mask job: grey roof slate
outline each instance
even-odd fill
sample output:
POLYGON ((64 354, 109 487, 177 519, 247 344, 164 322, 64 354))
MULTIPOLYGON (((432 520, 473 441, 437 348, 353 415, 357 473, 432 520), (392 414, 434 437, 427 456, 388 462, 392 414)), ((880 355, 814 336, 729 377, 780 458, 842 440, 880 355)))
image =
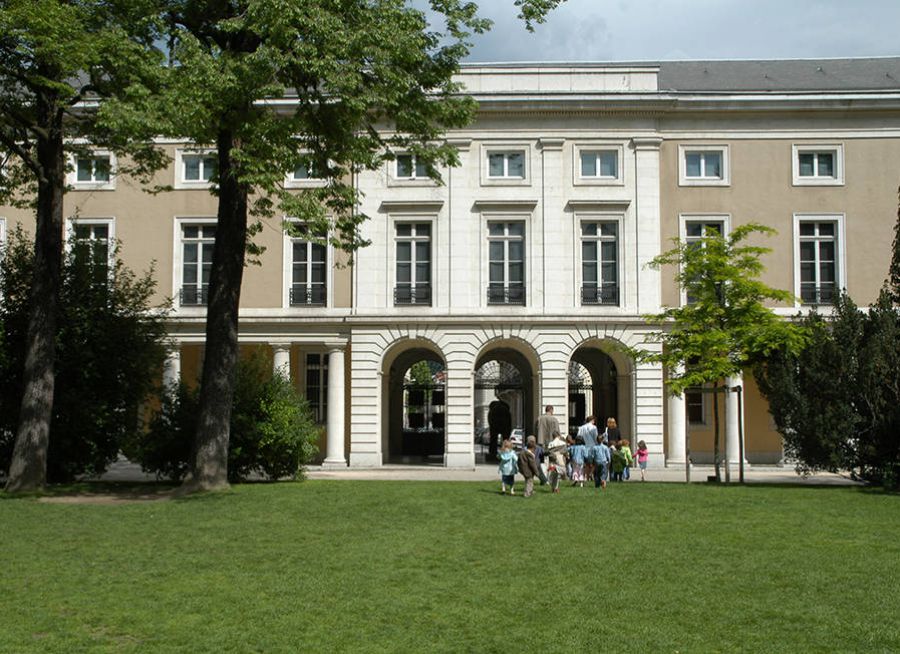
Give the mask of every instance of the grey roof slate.
POLYGON ((784 92, 873 91, 900 90, 900 57, 879 57, 875 58, 771 60, 699 61, 659 61, 659 91, 709 93, 734 92, 784 92))

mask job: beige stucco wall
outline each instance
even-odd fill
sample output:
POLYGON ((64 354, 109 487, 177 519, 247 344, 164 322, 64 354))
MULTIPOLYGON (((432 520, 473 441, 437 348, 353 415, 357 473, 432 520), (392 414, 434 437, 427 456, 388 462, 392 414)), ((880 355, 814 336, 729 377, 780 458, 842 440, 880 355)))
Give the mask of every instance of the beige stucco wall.
MULTIPOLYGON (((71 190, 64 196, 65 217, 96 218, 115 218, 115 236, 120 242, 121 258, 129 268, 137 272, 144 271, 154 265, 158 284, 154 304, 178 293, 173 286, 173 259, 176 241, 175 218, 215 218, 218 200, 206 189, 178 189, 150 195, 137 180, 118 175, 114 190, 71 190)), ((263 229, 253 237, 253 242, 266 249, 259 259, 261 265, 249 265, 245 267, 241 298, 241 308, 281 308, 283 303, 284 267, 284 244, 281 217, 263 219, 263 229)), ((336 267, 334 274, 334 307, 349 307, 351 276, 349 267, 336 267)), ((34 234, 34 212, 0 206, 0 218, 6 218, 8 233, 20 222, 30 234, 34 234)), ((167 145, 165 150, 173 160, 167 168, 158 172, 146 189, 158 185, 175 186, 175 145, 167 145)), ((339 253, 334 256, 335 262, 346 262, 346 255, 339 253)))
MULTIPOLYGON (((865 305, 874 300, 887 274, 897 208, 897 189, 900 184, 900 138, 839 138, 835 139, 665 140, 661 147, 661 235, 664 246, 670 246, 670 239, 678 236, 680 214, 729 213, 732 226, 754 221, 769 225, 779 231, 776 237, 756 238, 756 243, 770 247, 773 251, 763 259, 767 269, 762 279, 770 285, 794 292, 793 217, 795 213, 844 214, 846 233, 845 251, 847 264, 846 279, 848 291, 857 303, 865 305), (792 186, 792 144, 843 143, 845 178, 844 186, 792 186), (730 187, 679 186, 679 144, 728 145, 730 153, 730 187)), ((670 270, 663 273, 663 304, 672 305, 678 302, 677 288, 670 270)))

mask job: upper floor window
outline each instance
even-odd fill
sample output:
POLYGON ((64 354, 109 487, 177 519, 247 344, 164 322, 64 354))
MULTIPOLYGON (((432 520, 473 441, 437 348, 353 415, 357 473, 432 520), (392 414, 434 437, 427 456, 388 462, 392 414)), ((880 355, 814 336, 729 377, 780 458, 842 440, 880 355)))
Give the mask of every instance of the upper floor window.
POLYGON ((488 244, 489 248, 488 273, 489 283, 487 293, 488 304, 501 304, 524 305, 526 300, 525 289, 525 225, 523 221, 505 222, 490 221, 488 225, 488 244))
POLYGON ((582 237, 582 304, 619 305, 618 254, 618 221, 586 221, 581 223, 582 237))
POLYGON ((518 151, 511 151, 509 152, 492 152, 488 154, 488 178, 500 178, 525 179, 525 157, 524 152, 518 151))
POLYGON ((680 185, 684 186, 697 185, 726 185, 730 184, 727 146, 704 146, 682 145, 679 149, 680 156, 679 161, 680 185))
POLYGON ((843 148, 841 144, 835 145, 794 145, 792 149, 792 156, 793 184, 797 186, 806 185, 840 185, 844 184, 843 165, 843 148))
POLYGON ((182 266, 181 287, 179 297, 181 306, 207 306, 209 281, 216 230, 215 224, 183 224, 181 244, 182 252, 182 266))
POLYGON ((619 178, 619 150, 615 149, 581 149, 579 153, 580 177, 589 180, 615 180, 619 178))
POLYGON ((322 306, 327 303, 327 286, 326 282, 327 260, 327 249, 326 244, 310 239, 307 226, 297 226, 298 236, 291 239, 291 272, 290 305, 295 306, 315 305, 322 306))
POLYGON ((74 170, 68 175, 70 184, 76 189, 106 190, 114 188, 114 156, 110 153, 96 153, 88 155, 76 155, 72 161, 74 170))
POLYGON ((833 303, 838 288, 839 262, 839 222, 834 220, 800 219, 798 226, 798 237, 799 295, 802 303, 806 305, 829 305, 833 303))
POLYGON ((114 235, 114 223, 112 219, 77 219, 69 223, 70 246, 76 259, 82 263, 89 266, 96 283, 105 283, 109 277, 111 258, 111 250, 110 245, 114 235))
POLYGON ((395 305, 430 305, 432 301, 431 282, 431 224, 427 222, 396 223, 396 284, 394 296, 395 305))
POLYGON ((324 178, 318 166, 312 162, 304 162, 296 167, 292 173, 291 177, 291 181, 297 182, 308 181, 320 181, 324 178))
POLYGON ((396 178, 405 180, 412 179, 428 179, 428 165, 413 154, 402 154, 397 156, 396 163, 396 178))
POLYGON ((180 150, 176 152, 176 188, 208 188, 211 184, 213 178, 217 172, 218 157, 216 152, 207 150, 200 151, 180 150))
MULTIPOLYGON (((683 237, 684 241, 688 247, 703 247, 703 239, 718 235, 719 236, 725 236, 725 218, 696 217, 696 218, 683 218, 683 237)), ((688 304, 694 304, 698 299, 688 291, 684 292, 684 302, 688 304)))

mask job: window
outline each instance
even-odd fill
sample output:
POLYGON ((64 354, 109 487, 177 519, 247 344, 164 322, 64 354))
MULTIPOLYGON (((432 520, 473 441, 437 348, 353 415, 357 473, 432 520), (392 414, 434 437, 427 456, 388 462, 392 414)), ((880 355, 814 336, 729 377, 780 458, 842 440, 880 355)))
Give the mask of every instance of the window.
POLYGON ((324 179, 322 174, 317 165, 312 162, 306 162, 297 166, 292 173, 291 181, 300 182, 310 180, 319 181, 324 179))
POLYGON ((488 222, 489 272, 489 282, 487 294, 488 304, 525 305, 525 287, 524 282, 525 262, 524 233, 525 227, 524 222, 488 222))
POLYGON ((408 154, 398 155, 396 161, 396 177, 399 179, 428 179, 428 166, 414 155, 408 154))
POLYGON ((328 355, 319 353, 307 353, 305 360, 306 367, 305 382, 305 395, 317 424, 325 424, 327 417, 327 394, 328 372, 328 355))
POLYGON ((184 224, 182 228, 182 273, 180 295, 180 306, 206 306, 208 302, 208 287, 216 229, 215 224, 184 224))
POLYGON ((843 145, 818 145, 804 146, 794 145, 792 166, 793 174, 793 182, 794 186, 809 185, 840 185, 844 184, 843 173, 843 145))
POLYGON ((71 161, 74 170, 68 175, 68 182, 74 189, 109 190, 114 189, 114 156, 110 153, 95 153, 87 155, 76 155, 71 161))
POLYGON ((176 155, 176 188, 209 188, 213 178, 217 172, 218 158, 216 151, 190 151, 177 150, 176 155))
MULTIPOLYGON (((703 239, 719 234, 723 236, 726 234, 726 223, 725 218, 699 217, 683 218, 683 228, 682 237, 685 243, 690 247, 703 247, 703 239)), ((689 304, 696 302, 696 297, 692 296, 690 292, 685 291, 683 298, 684 303, 689 304)))
POLYGON ((488 154, 488 176, 492 178, 506 178, 525 179, 525 164, 523 152, 500 152, 488 154))
POLYGON ((597 179, 614 180, 619 178, 619 150, 580 150, 579 162, 580 164, 580 177, 586 179, 597 179))
POLYGON ((702 425, 706 424, 706 413, 705 394, 698 390, 686 390, 684 394, 686 407, 687 418, 690 425, 702 425))
POLYGON ((426 222, 396 223, 396 283, 394 298, 395 305, 431 305, 431 224, 426 222))
POLYGON ((586 221, 581 223, 582 235, 582 304, 619 305, 618 255, 618 223, 614 221, 586 221))
POLYGON ((300 235, 296 238, 291 238, 291 272, 290 305, 295 306, 315 305, 322 306, 327 303, 326 266, 327 245, 311 241, 306 226, 297 226, 300 235))
POLYGON ((728 161, 728 146, 689 146, 681 145, 679 149, 680 157, 679 161, 680 185, 684 186, 699 185, 726 185, 730 184, 728 161))
POLYGON ((110 219, 80 219, 69 222, 69 245, 75 258, 81 263, 90 266, 90 272, 94 279, 96 284, 105 284, 109 278, 111 259, 111 253, 110 244, 114 236, 114 222, 110 219))
POLYGON ((799 286, 801 302, 806 305, 828 305, 833 303, 837 287, 838 266, 837 262, 838 248, 838 224, 832 221, 800 220, 799 225, 799 286))

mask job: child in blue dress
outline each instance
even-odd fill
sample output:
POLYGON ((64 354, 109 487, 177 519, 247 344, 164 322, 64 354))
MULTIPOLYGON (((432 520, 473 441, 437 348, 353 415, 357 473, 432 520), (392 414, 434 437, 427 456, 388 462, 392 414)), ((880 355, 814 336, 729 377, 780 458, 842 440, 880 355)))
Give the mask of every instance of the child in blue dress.
POLYGON ((517 470, 517 456, 509 439, 503 439, 499 454, 499 470, 501 477, 501 493, 506 494, 508 487, 510 495, 514 495, 514 483, 517 470))
POLYGON ((588 453, 583 440, 582 436, 576 436, 575 443, 569 449, 570 460, 572 467, 572 486, 584 487, 584 466, 588 453))

